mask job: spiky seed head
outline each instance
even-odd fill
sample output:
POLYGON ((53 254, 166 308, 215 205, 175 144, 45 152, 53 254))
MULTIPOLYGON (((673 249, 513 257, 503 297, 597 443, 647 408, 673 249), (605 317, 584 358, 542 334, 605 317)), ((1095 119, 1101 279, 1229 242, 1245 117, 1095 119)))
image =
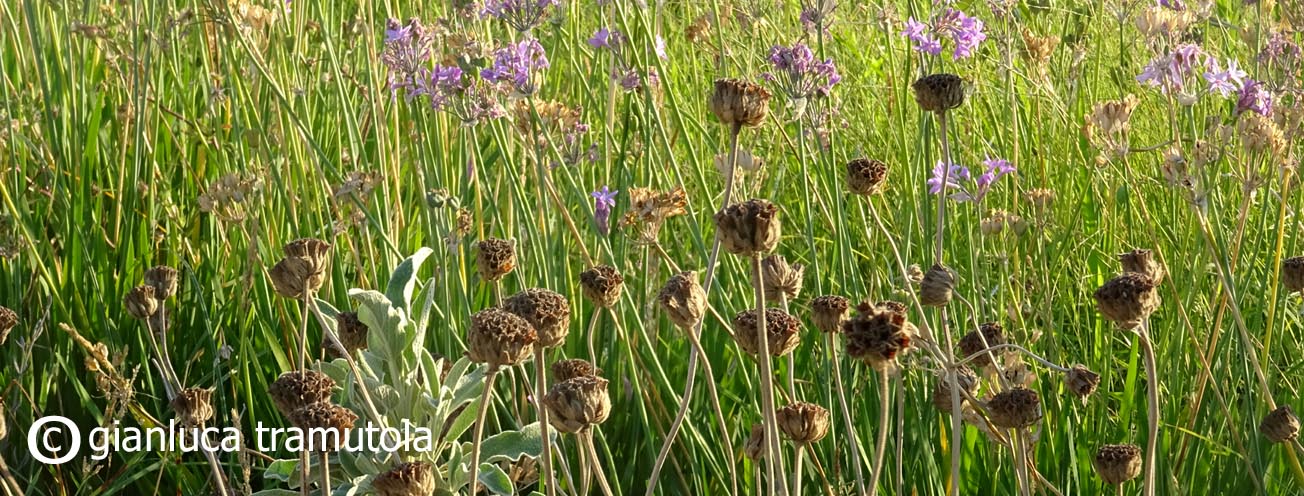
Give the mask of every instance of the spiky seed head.
POLYGON ((0 345, 2 345, 6 342, 8 334, 18 325, 18 316, 16 312, 8 307, 0 306, 0 345))
POLYGON ((878 370, 886 370, 895 366, 897 356, 908 349, 917 330, 913 324, 907 321, 904 305, 875 304, 863 301, 856 309, 856 314, 843 324, 843 331, 846 336, 846 349, 849 356, 866 363, 878 370))
POLYGON ((935 264, 925 273, 920 285, 919 293, 920 305, 936 307, 945 306, 952 299, 956 278, 954 271, 940 264, 935 264))
POLYGON ((1282 263, 1282 267, 1281 280, 1283 285, 1292 292, 1304 292, 1304 256, 1298 256, 1285 259, 1282 263))
POLYGON ((301 238, 292 241, 283 246, 283 252, 286 257, 302 257, 314 262, 319 268, 323 268, 328 256, 331 244, 323 240, 314 238, 301 238))
POLYGON ((347 431, 353 428, 358 416, 347 408, 327 402, 320 402, 307 405, 291 413, 289 417, 291 424, 303 430, 306 445, 310 444, 314 451, 323 452, 329 452, 338 451, 344 444, 348 435, 347 431), (324 436, 318 431, 308 432, 316 429, 325 430, 324 436))
POLYGON ((158 301, 155 297, 155 289, 151 286, 142 285, 135 287, 128 292, 124 299, 124 305, 129 315, 140 320, 145 320, 150 318, 158 311, 158 301))
POLYGON ((794 300, 800 292, 803 284, 804 266, 800 264, 789 264, 782 255, 774 254, 764 258, 761 263, 764 297, 769 301, 780 301, 780 297, 790 301, 794 300))
POLYGON ((1166 274, 1166 270, 1159 263, 1155 255, 1151 250, 1143 249, 1135 249, 1118 255, 1122 268, 1124 272, 1133 272, 1145 275, 1151 278, 1155 285, 1161 283, 1166 274))
POLYGON ((619 301, 623 289, 624 279, 617 269, 608 265, 597 265, 581 273, 580 278, 582 292, 583 296, 598 306, 608 308, 614 307, 619 301))
POLYGON ((471 322, 467 332, 468 357, 474 362, 488 364, 491 370, 504 366, 512 366, 523 362, 529 356, 538 340, 538 334, 528 321, 508 311, 497 308, 490 308, 475 313, 471 317, 471 322))
POLYGON ((303 238, 292 241, 283 247, 284 256, 269 272, 269 276, 277 293, 287 298, 302 299, 306 293, 315 292, 324 284, 330 244, 322 240, 313 238, 303 238))
POLYGON ((566 359, 555 362, 550 366, 554 381, 561 382, 577 377, 596 376, 602 376, 602 370, 598 368, 588 361, 581 359, 566 359))
POLYGON ((378 475, 371 481, 371 486, 378 496, 428 496, 436 490, 437 486, 433 465, 428 462, 401 462, 389 470, 378 475))
POLYGON ((291 413, 309 404, 329 401, 336 385, 335 381, 325 374, 314 370, 288 372, 281 374, 268 388, 268 394, 271 398, 275 407, 288 418, 291 413))
POLYGON ((1065 373, 1065 388, 1073 395, 1080 398, 1085 398, 1091 395, 1096 390, 1099 385, 1101 378, 1099 374, 1092 371, 1085 366, 1080 364, 1075 364, 1069 368, 1069 372, 1065 373))
POLYGON ((850 311, 850 304, 847 298, 836 295, 826 295, 814 298, 811 303, 811 319, 816 328, 825 333, 841 333, 843 323, 848 319, 850 311))
MULTIPOLYGON (((796 318, 779 309, 770 308, 765 311, 766 345, 770 355, 776 357, 788 354, 800 343, 800 321, 796 318)), ((741 312, 733 318, 733 337, 743 351, 753 356, 759 356, 760 351, 759 332, 759 321, 755 309, 741 312)))
POLYGON ((574 378, 554 384, 544 399, 544 403, 548 410, 550 423, 562 433, 575 433, 605 421, 610 414, 611 404, 607 388, 609 382, 604 378, 592 376, 583 376, 574 378))
POLYGON ((504 309, 524 319, 532 325, 538 334, 538 346, 549 348, 561 345, 569 333, 571 312, 567 298, 559 293, 547 289, 537 288, 530 288, 507 298, 503 303, 504 309))
POLYGON ((708 100, 709 108, 721 123, 734 129, 745 127, 753 127, 758 125, 764 120, 768 113, 768 105, 771 95, 763 86, 747 81, 729 78, 715 80, 714 89, 708 100))
POLYGON ((1124 329, 1135 329, 1159 307, 1160 299, 1156 291, 1154 281, 1146 275, 1133 272, 1126 272, 1108 281, 1093 294, 1102 315, 1124 329))
MULTIPOLYGON (((949 413, 953 411, 951 392, 951 382, 948 376, 938 378, 934 387, 931 399, 934 406, 940 411, 949 413)), ((975 392, 979 379, 972 369, 962 367, 954 371, 956 381, 962 391, 960 398, 962 406, 969 398, 962 392, 968 392, 970 396, 975 392)))
POLYGON ((663 287, 657 297, 658 304, 664 309, 667 316, 678 328, 685 330, 690 330, 700 322, 704 315, 707 303, 707 296, 703 288, 698 282, 696 272, 687 271, 672 276, 663 287))
POLYGON ((963 357, 967 358, 982 353, 969 361, 974 367, 983 368, 992 365, 992 355, 1001 356, 998 352, 981 353, 991 347, 1005 344, 1005 340, 1002 327, 997 322, 988 322, 980 325, 978 330, 970 331, 960 339, 958 345, 963 357))
POLYGON ((143 277, 145 285, 151 286, 155 289, 154 296, 160 300, 165 300, 172 297, 177 293, 178 283, 178 273, 176 269, 164 265, 160 265, 149 269, 145 272, 143 277))
POLYGON ((1283 443, 1288 442, 1298 437, 1301 425, 1299 419, 1289 405, 1283 405, 1274 410, 1264 417, 1259 426, 1260 433, 1273 443, 1283 443))
POLYGON ((1140 475, 1142 468, 1141 450, 1138 446, 1130 444, 1109 444, 1099 447, 1092 461, 1093 467, 1104 483, 1112 485, 1119 485, 1135 478, 1140 475))
POLYGON ((992 423, 998 427, 1014 429, 1028 427, 1034 424, 1041 419, 1040 397, 1036 391, 1022 387, 1016 387, 997 394, 987 402, 987 409, 992 423))
POLYGON ((771 252, 777 244, 781 236, 781 226, 778 207, 769 201, 760 199, 754 199, 728 206, 716 213, 714 218, 720 237, 721 247, 730 253, 744 257, 748 257, 771 252))
POLYGON ((776 418, 778 426, 781 433, 795 444, 802 446, 816 442, 823 438, 829 430, 830 414, 828 410, 821 406, 812 403, 802 402, 793 402, 776 411, 776 418))
POLYGON ((476 243, 477 267, 480 277, 486 281, 495 282, 514 270, 516 262, 515 244, 511 241, 494 238, 487 238, 476 243))
MULTIPOLYGON (((345 352, 351 355, 356 351, 366 349, 368 345, 369 328, 361 322, 356 312, 342 312, 336 315, 336 335, 345 352)), ((339 357, 339 351, 332 346, 327 346, 327 352, 332 356, 339 357)))
POLYGON ((171 406, 182 424, 189 427, 198 427, 203 425, 214 416, 214 410, 211 404, 212 389, 202 388, 185 388, 171 401, 171 406))
POLYGON ((885 188, 888 169, 887 164, 879 160, 867 158, 859 158, 849 161, 846 165, 846 180, 848 190, 854 194, 865 196, 881 193, 885 188))
POLYGON ((743 445, 744 455, 751 460, 756 461, 760 460, 766 454, 767 448, 765 440, 765 425, 761 423, 756 423, 752 425, 750 434, 743 445))
POLYGON ((925 76, 915 81, 912 86, 916 101, 924 111, 941 113, 959 106, 963 103, 965 96, 964 82, 961 77, 951 74, 942 73, 925 76))

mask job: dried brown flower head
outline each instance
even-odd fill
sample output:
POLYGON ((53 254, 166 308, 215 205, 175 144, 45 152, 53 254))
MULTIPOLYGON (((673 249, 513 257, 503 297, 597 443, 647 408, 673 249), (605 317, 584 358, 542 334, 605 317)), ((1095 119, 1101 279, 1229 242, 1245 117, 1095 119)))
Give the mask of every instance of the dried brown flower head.
POLYGON ((935 264, 925 273, 920 285, 919 294, 920 304, 927 306, 944 306, 952 299, 956 278, 954 271, 942 265, 935 264))
POLYGON ((3 345, 6 341, 8 336, 12 330, 19 322, 17 313, 8 307, 0 306, 0 345, 3 345))
MULTIPOLYGON (((988 322, 980 325, 978 330, 970 331, 959 340, 958 345, 964 358, 966 358, 985 351, 989 348, 1005 344, 1003 329, 998 323, 988 322)), ((984 368, 992 365, 993 355, 1000 356, 1000 352, 988 352, 976 356, 970 361, 975 367, 984 368)))
POLYGON ((847 353, 851 357, 865 362, 876 369, 883 370, 894 366, 898 355, 909 348, 912 339, 917 331, 914 325, 906 320, 906 313, 903 308, 889 305, 877 305, 867 302, 863 302, 856 307, 857 314, 843 324, 847 353))
POLYGON ((302 238, 286 244, 283 248, 285 256, 268 272, 276 292, 287 298, 302 299, 305 294, 317 291, 325 281, 325 273, 330 244, 322 240, 311 238, 302 238))
POLYGON ((1129 94, 1122 99, 1099 102, 1092 106, 1092 110, 1086 117, 1085 131, 1089 140, 1098 148, 1113 157, 1121 157, 1129 151, 1130 143, 1128 137, 1130 129, 1130 119, 1140 100, 1134 95, 1129 94))
POLYGON ((551 366, 551 370, 554 382, 562 382, 576 377, 597 376, 602 376, 602 370, 598 368, 588 361, 581 359, 567 359, 554 362, 551 366))
POLYGON ((198 388, 186 388, 179 392, 171 401, 171 407, 176 412, 178 420, 184 425, 190 427, 198 427, 203 425, 214 416, 214 410, 211 404, 212 389, 198 388))
POLYGON ((468 356, 473 362, 487 364, 492 369, 519 364, 525 360, 533 350, 533 346, 538 340, 538 333, 528 321, 508 311, 497 308, 490 308, 472 314, 467 333, 468 356))
POLYGON ((1143 10, 1137 17, 1135 21, 1138 31, 1147 39, 1165 38, 1174 39, 1179 37, 1186 31, 1187 27, 1196 20, 1194 14, 1188 9, 1175 10, 1161 5, 1153 5, 1143 10))
POLYGON ((1155 285, 1161 283, 1166 274, 1166 270, 1162 267, 1151 250, 1143 249, 1135 249, 1118 255, 1122 268, 1124 272, 1135 272, 1149 277, 1155 285))
POLYGON ((768 113, 768 105, 771 95, 763 86, 747 81, 736 79, 717 79, 714 83, 714 90, 708 99, 708 105, 711 111, 721 123, 732 128, 751 127, 758 125, 764 120, 768 113))
POLYGON ((1044 74, 1047 65, 1055 49, 1059 44, 1060 40, 1058 36, 1052 35, 1041 37, 1037 36, 1029 30, 1025 29, 1021 33, 1024 44, 1023 54, 1030 63, 1036 67, 1044 74))
POLYGON ((961 77, 951 74, 942 73, 925 76, 915 81, 912 86, 917 104, 925 111, 940 113, 958 107, 963 103, 965 96, 964 82, 961 77))
POLYGON ((804 266, 800 264, 789 264, 783 255, 774 254, 766 257, 761 261, 761 266, 763 285, 766 301, 780 301, 781 297, 789 301, 794 300, 799 294, 803 284, 804 266))
MULTIPOLYGON (((765 345, 771 356, 783 356, 795 349, 800 342, 800 323, 798 319, 778 309, 771 308, 765 311, 766 339, 765 345)), ((753 356, 758 356, 760 352, 759 329, 760 323, 755 309, 738 313, 733 320, 733 338, 744 351, 753 356)))
POLYGON ((673 275, 663 287, 657 297, 657 302, 665 311, 668 318, 679 328, 685 330, 690 330, 700 322, 704 315, 707 303, 707 296, 703 288, 698 282, 696 272, 688 271, 673 275))
POLYGON ((761 423, 753 423, 750 434, 743 445, 744 455, 752 461, 757 461, 764 457, 767 451, 765 439, 765 425, 761 423))
POLYGON ((1148 276, 1128 271, 1108 281, 1093 294, 1101 314, 1124 329, 1134 329, 1159 307, 1160 301, 1153 282, 1148 276))
MULTIPOLYGON (((369 328, 360 321, 356 312, 342 312, 336 315, 336 335, 345 352, 351 355, 356 351, 366 349, 368 345, 369 328)), ((329 345, 326 350, 333 356, 338 356, 339 351, 329 345)))
POLYGON ((1259 426, 1260 433, 1273 443, 1284 443, 1297 438, 1301 427, 1300 421, 1289 405, 1283 405, 1274 410, 1264 417, 1259 426))
POLYGON ((129 315, 140 320, 145 320, 151 318, 158 310, 159 303, 155 296, 155 290, 153 286, 136 286, 128 292, 124 299, 124 305, 129 315))
POLYGON ((620 226, 628 228, 632 228, 636 230, 635 238, 639 243, 652 244, 657 242, 657 237, 662 226, 666 220, 672 217, 686 214, 687 199, 686 193, 680 186, 669 191, 661 192, 648 188, 636 187, 629 190, 630 206, 628 211, 622 216, 620 226))
POLYGON ((1036 391, 1022 387, 1015 387, 997 394, 988 401, 986 406, 992 423, 997 427, 1014 429, 1028 427, 1039 421, 1042 417, 1040 397, 1036 391))
POLYGON ((1286 146, 1286 141, 1283 133, 1272 119, 1254 112, 1245 112, 1239 117, 1237 129, 1246 150, 1255 153, 1275 155, 1283 151, 1286 146))
POLYGON ((795 444, 802 446, 819 441, 826 435, 829 429, 830 417, 829 411, 823 407, 812 403, 802 402, 793 402, 776 411, 777 424, 781 433, 795 444))
POLYGON ((433 465, 428 462, 420 461, 400 463, 391 469, 375 477, 371 482, 371 486, 378 496, 428 496, 436 490, 437 484, 433 465))
POLYGON ((709 15, 704 13, 695 18, 685 29, 685 36, 688 41, 693 44, 703 43, 708 41, 711 31, 711 24, 709 15))
POLYGON ((290 414, 289 419, 292 425, 304 430, 304 444, 318 452, 331 452, 338 451, 345 443, 348 435, 347 431, 353 428, 358 416, 347 408, 327 402, 320 402, 306 405, 290 414))
POLYGON ((165 300, 172 297, 177 293, 178 283, 178 274, 177 270, 167 266, 159 265, 147 270, 143 277, 145 285, 154 287, 154 297, 160 300, 165 300))
POLYGON ((855 194, 868 196, 880 193, 885 189, 888 169, 887 164, 879 160, 866 158, 859 158, 849 161, 846 165, 846 178, 848 190, 855 194))
POLYGON ((825 333, 837 333, 842 332, 842 325, 849 318, 850 308, 849 300, 845 297, 834 295, 826 295, 814 298, 811 302, 811 319, 816 328, 825 333))
POLYGON ((597 265, 581 273, 579 277, 583 296, 599 307, 612 308, 618 303, 623 289, 624 279, 617 269, 608 265, 597 265))
POLYGON ((548 410, 550 423, 562 433, 575 433, 605 421, 610 414, 611 404, 607 388, 609 382, 604 378, 592 376, 583 376, 574 378, 554 384, 544 399, 544 403, 548 410))
POLYGON ((511 241, 494 238, 487 238, 476 243, 476 257, 477 269, 481 278, 486 281, 495 282, 514 270, 516 266, 516 259, 515 244, 511 241))
POLYGON ((1281 281, 1286 288, 1293 292, 1299 292, 1304 291, 1304 256, 1298 256, 1285 259, 1282 263, 1281 281))
POLYGON ((1080 364, 1074 364, 1065 375, 1065 388, 1073 395, 1080 398, 1085 398, 1093 393, 1097 388, 1101 380, 1100 375, 1092 371, 1085 366, 1080 364))
MULTIPOLYGON (((939 377, 935 384, 931 398, 933 404, 940 412, 952 412, 951 383, 949 377, 939 377)), ((974 393, 978 384, 978 376, 970 369, 965 366, 955 370, 956 380, 962 391, 960 398, 962 405, 968 401, 968 397, 974 393), (967 395, 963 392, 970 393, 967 395)))
POLYGON ((288 417, 295 411, 309 404, 329 401, 336 385, 335 381, 325 374, 314 370, 286 372, 279 376, 268 388, 268 394, 279 412, 288 417))
POLYGON ((780 239, 781 231, 778 207, 766 200, 755 199, 728 206, 715 214, 715 222, 718 230, 722 248, 727 252, 746 257, 767 253, 773 250, 780 239))
POLYGON ((538 288, 531 288, 516 294, 503 301, 503 309, 523 318, 533 326, 538 335, 537 345, 546 348, 556 347, 563 343, 569 332, 571 313, 568 300, 562 295, 550 290, 538 288))
POLYGON ((1135 478, 1140 475, 1142 468, 1141 450, 1138 446, 1129 444, 1109 444, 1099 447, 1093 459, 1092 464, 1097 473, 1106 484, 1119 485, 1135 478))

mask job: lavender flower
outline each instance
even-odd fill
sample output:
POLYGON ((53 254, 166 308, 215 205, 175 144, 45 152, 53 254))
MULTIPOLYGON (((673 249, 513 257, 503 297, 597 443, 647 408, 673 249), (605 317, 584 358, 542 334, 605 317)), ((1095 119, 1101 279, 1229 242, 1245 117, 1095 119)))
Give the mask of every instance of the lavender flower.
POLYGON ((921 22, 912 17, 907 20, 902 34, 914 43, 913 50, 932 55, 940 55, 943 50, 940 39, 949 38, 953 46, 952 58, 955 60, 970 57, 975 53, 978 47, 987 37, 984 31, 985 26, 982 21, 955 8, 947 8, 942 14, 933 18, 927 23, 921 22))
POLYGON ((601 190, 592 191, 591 195, 594 199, 595 221, 601 234, 606 235, 609 233, 609 223, 611 210, 615 205, 615 197, 619 192, 619 190, 611 191, 608 186, 604 185, 601 190))
POLYGON ((975 179, 967 167, 955 164, 948 166, 939 161, 933 170, 933 175, 927 182, 931 194, 941 194, 950 190, 959 190, 948 196, 955 201, 980 203, 1002 177, 1016 172, 1016 168, 1007 160, 990 157, 983 161, 984 172, 975 179))
POLYGON ((1265 88, 1263 84, 1257 81, 1251 79, 1246 81, 1240 89, 1236 107, 1236 115, 1246 111, 1251 111, 1267 117, 1271 117, 1273 106, 1273 98, 1271 92, 1265 88))
MULTIPOLYGON (((610 50, 614 57, 615 61, 611 70, 611 76, 623 90, 631 92, 639 90, 646 84, 655 87, 659 85, 659 76, 653 67, 648 68, 646 77, 642 76, 637 68, 632 65, 626 56, 625 49, 629 46, 628 40, 622 33, 610 29, 606 27, 602 27, 588 40, 588 44, 596 49, 605 49, 610 50)), ((666 47, 666 41, 658 34, 654 39, 653 51, 656 56, 664 60, 667 58, 666 47)))
POLYGON ((606 49, 617 50, 625 43, 625 38, 623 34, 617 31, 611 30, 606 27, 602 27, 588 40, 588 44, 596 49, 606 49))
POLYGON ((426 76, 418 80, 415 93, 427 96, 431 99, 431 106, 436 110, 443 110, 449 102, 460 95, 465 89, 463 82, 463 72, 458 66, 448 66, 436 65, 433 70, 427 71, 426 76))
POLYGON ((933 34, 929 26, 910 17, 906 23, 902 35, 914 42, 913 49, 919 52, 926 53, 932 55, 940 55, 942 48, 940 41, 933 34))
POLYGON ((413 18, 404 24, 395 19, 390 19, 386 26, 384 47, 380 58, 388 71, 387 86, 396 96, 401 90, 409 100, 417 95, 415 91, 424 77, 425 68, 429 62, 431 54, 432 37, 417 19, 413 18))
POLYGON ((447 111, 456 116, 465 125, 472 125, 506 115, 504 109, 492 98, 484 84, 469 79, 459 67, 436 65, 432 70, 422 70, 410 95, 429 97, 431 109, 447 111))
POLYGON ((1208 82, 1210 91, 1219 93, 1221 96, 1226 97, 1232 93, 1240 90, 1248 74, 1238 67, 1236 60, 1232 59, 1228 60, 1226 70, 1222 70, 1216 59, 1211 59, 1209 63, 1209 69, 1204 72, 1204 78, 1208 82))
POLYGON ((493 65, 481 71, 481 77, 492 83, 510 85, 514 91, 522 95, 530 95, 537 91, 537 79, 541 71, 549 67, 549 61, 543 48, 535 38, 526 40, 495 50, 493 65))
POLYGON ((790 47, 776 45, 771 48, 768 58, 775 71, 762 74, 762 78, 775 84, 791 99, 798 100, 814 96, 819 97, 828 95, 832 87, 842 80, 831 58, 819 63, 815 60, 813 51, 804 44, 798 43, 790 47))
POLYGON ((666 44, 666 40, 659 34, 654 37, 654 42, 653 46, 655 55, 662 60, 667 60, 668 58, 666 44))
POLYGON ((496 18, 502 20, 511 27, 519 32, 525 33, 542 23, 548 13, 549 8, 560 4, 559 0, 488 0, 482 10, 483 16, 496 18))
POLYGON ((926 183, 929 187, 930 194, 941 194, 945 191, 960 188, 959 180, 968 180, 970 173, 967 167, 956 164, 952 164, 948 167, 945 163, 939 160, 932 172, 932 176, 926 183))
POLYGON ((1159 88, 1162 93, 1167 94, 1176 93, 1181 95, 1185 89, 1187 79, 1194 73, 1196 67, 1205 65, 1208 56, 1197 44, 1182 44, 1169 53, 1160 55, 1147 64, 1142 73, 1135 78, 1140 83, 1159 88))

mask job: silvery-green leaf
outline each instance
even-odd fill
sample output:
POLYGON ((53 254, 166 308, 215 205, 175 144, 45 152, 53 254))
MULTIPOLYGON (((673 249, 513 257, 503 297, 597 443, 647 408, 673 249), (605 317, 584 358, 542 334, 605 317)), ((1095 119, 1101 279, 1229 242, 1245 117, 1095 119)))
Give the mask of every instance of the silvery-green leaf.
POLYGON ((334 320, 340 312, 330 303, 317 297, 315 302, 318 309, 328 320, 334 320))
POLYGON ((396 358, 402 353, 401 349, 407 338, 404 334, 407 322, 403 309, 394 307, 386 296, 376 291, 354 289, 349 292, 350 297, 359 302, 358 313, 359 320, 369 327, 368 340, 368 350, 381 355, 384 359, 389 360, 396 358))
POLYGON ((479 481, 493 494, 511 496, 515 494, 515 488, 513 482, 503 469, 496 464, 482 463, 480 469, 478 476, 479 481))
POLYGON ((413 314, 413 320, 419 333, 424 337, 425 333, 427 329, 430 315, 433 308, 435 310, 434 301, 437 291, 436 292, 435 278, 431 277, 427 281, 422 293, 423 297, 419 298, 420 304, 415 308, 413 314))
MULTIPOLYGON (((342 451, 336 454, 334 458, 338 460, 340 468, 346 476, 355 476, 367 474, 357 466, 357 459, 365 453, 354 453, 346 451, 342 451)), ((354 433, 355 436, 359 434, 354 433)))
POLYGON ((318 363, 318 369, 336 382, 336 384, 345 385, 353 378, 344 359, 338 359, 327 362, 325 361, 318 363))
MULTIPOLYGON (((542 452, 542 436, 538 421, 523 427, 518 431, 504 431, 483 440, 481 447, 481 459, 485 462, 516 461, 525 456, 536 459, 542 452)), ((557 431, 549 429, 551 435, 557 431)))
POLYGON ((434 252, 430 248, 422 247, 399 264, 391 275, 386 291, 386 296, 395 307, 402 309, 411 309, 411 299, 415 281, 415 276, 424 260, 434 252))
POLYGON ((456 417, 450 425, 448 430, 441 442, 449 442, 457 439, 473 425, 478 411, 473 404, 468 404, 465 408, 457 413, 456 417))
POLYGON ((278 480, 282 482, 288 482, 292 474, 296 474, 299 460, 295 459, 284 459, 278 460, 271 463, 264 472, 264 478, 278 480))

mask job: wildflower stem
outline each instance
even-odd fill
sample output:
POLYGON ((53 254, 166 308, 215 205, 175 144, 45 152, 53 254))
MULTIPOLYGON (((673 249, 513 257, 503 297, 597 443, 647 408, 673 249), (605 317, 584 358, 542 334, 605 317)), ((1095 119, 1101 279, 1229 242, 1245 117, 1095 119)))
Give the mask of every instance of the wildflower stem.
POLYGON ((548 410, 543 403, 543 399, 546 393, 547 383, 545 360, 546 350, 541 346, 535 346, 535 368, 536 376, 534 401, 538 412, 543 452, 541 458, 541 467, 544 473, 540 480, 546 480, 548 496, 556 496, 556 479, 552 467, 552 445, 549 430, 548 410))
POLYGON ((613 496, 612 490, 608 482, 600 463, 597 451, 595 447, 594 438, 592 427, 588 427, 581 435, 584 439, 584 449, 587 449, 590 459, 590 464, 596 477, 599 486, 605 496, 613 496))
POLYGON ((491 366, 486 373, 484 387, 480 399, 479 408, 473 434, 473 440, 470 458, 471 463, 468 494, 475 495, 478 482, 480 450, 483 437, 484 422, 489 405, 495 379, 499 371, 497 366, 491 366))
POLYGON ((880 404, 879 425, 872 469, 870 479, 869 496, 876 496, 878 491, 878 483, 880 478, 887 441, 887 434, 890 423, 890 389, 889 372, 884 369, 879 371, 880 404))
POLYGON ((1022 428, 1017 428, 1013 430, 1013 442, 1011 446, 1016 461, 1015 466, 1016 475, 1019 487, 1019 494, 1023 496, 1029 496, 1032 494, 1031 485, 1028 474, 1027 455, 1025 448, 1025 435, 1022 428))
POLYGON ((784 495, 787 487, 781 481, 781 452, 779 448, 776 409, 774 398, 773 372, 769 347, 761 258, 758 254, 753 254, 752 260, 755 294, 757 326, 757 343, 756 347, 760 366, 762 406, 766 433, 764 438, 766 445, 766 453, 765 457, 768 461, 770 494, 784 495))
MULTIPOLYGON (((365 404, 367 414, 374 423, 383 428, 387 425, 376 407, 357 362, 350 353, 343 353, 342 355, 354 378, 365 404)), ((344 349, 335 332, 316 303, 316 299, 312 299, 308 308, 315 317, 322 328, 325 340, 333 346, 344 349)))
MULTIPOLYGON (((797 397, 795 382, 796 380, 796 371, 795 354, 789 353, 786 358, 787 364, 787 388, 789 398, 795 401, 797 397)), ((785 313, 789 313, 789 306, 786 294, 780 291, 779 298, 780 307, 785 313)))
POLYGON ((1153 347, 1149 335, 1150 319, 1146 318, 1139 329, 1138 335, 1146 369, 1147 379, 1148 431, 1147 448, 1145 454, 1143 496, 1154 496, 1155 492, 1156 453, 1158 441, 1159 407, 1158 391, 1160 386, 1157 375, 1156 364, 1153 347))
POLYGON ((584 441, 581 437, 577 437, 577 443, 580 454, 581 472, 581 488, 580 495, 587 496, 591 494, 592 476, 593 469, 587 451, 584 441))
MULTIPOLYGON (((938 196, 936 232, 935 264, 943 265, 946 203, 945 188, 948 183, 952 161, 948 134, 948 111, 938 112, 940 136, 944 164, 943 168, 942 189, 938 196)), ((962 413, 957 374, 950 374, 952 403, 951 480, 948 494, 959 495, 961 445, 963 436, 962 413)), ((946 341, 945 355, 950 366, 954 366, 954 353, 950 335, 947 331, 947 311, 944 305, 940 310, 940 332, 946 341)))
POLYGON ((320 455, 322 494, 325 496, 331 495, 331 481, 329 471, 329 457, 328 452, 323 450, 320 455))
MULTIPOLYGON (((840 364, 837 355, 835 337, 835 333, 827 333, 829 359, 832 364, 839 405, 850 442, 848 444, 850 448, 858 496, 865 496, 863 472, 861 465, 859 449, 859 437, 856 433, 855 427, 847 403, 840 364)), ((794 496, 800 496, 800 493, 794 493, 794 496)))
MULTIPOLYGON (((216 487, 218 496, 229 496, 231 493, 227 486, 227 482, 224 474, 214 452, 207 449, 202 449, 203 452, 212 472, 213 482, 216 487)), ((203 433, 202 429, 197 432, 203 433)))
POLYGON ((803 456, 806 450, 805 444, 797 444, 795 452, 794 467, 793 471, 791 472, 792 480, 792 490, 790 494, 794 495, 794 496, 802 494, 802 472, 803 456))

